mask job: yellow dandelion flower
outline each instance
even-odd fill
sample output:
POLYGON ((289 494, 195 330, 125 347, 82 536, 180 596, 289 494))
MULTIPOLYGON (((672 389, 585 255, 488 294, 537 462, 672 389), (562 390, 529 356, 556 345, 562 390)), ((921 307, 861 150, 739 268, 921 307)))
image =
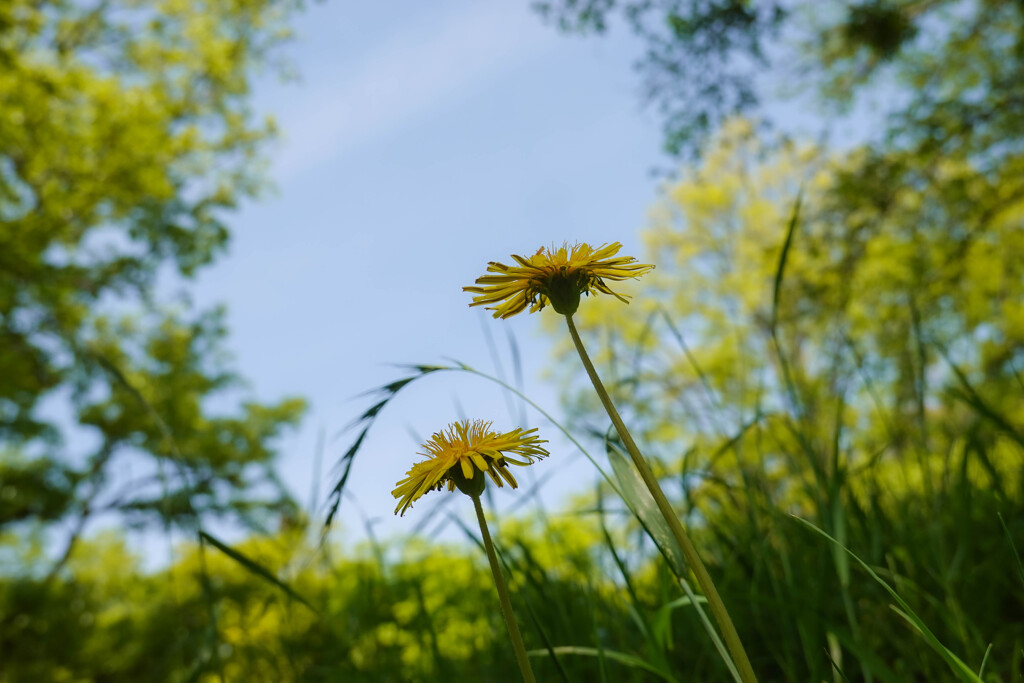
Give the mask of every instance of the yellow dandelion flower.
POLYGON ((494 274, 482 276, 475 281, 478 286, 463 287, 464 291, 476 294, 470 306, 493 304, 494 318, 507 318, 523 311, 530 305, 530 313, 539 311, 549 304, 560 314, 571 315, 576 311, 581 294, 603 293, 612 295, 627 303, 627 297, 612 291, 605 282, 637 278, 651 270, 655 266, 637 263, 634 257, 615 256, 623 245, 616 243, 602 245, 596 249, 585 243, 548 248, 541 247, 530 259, 512 254, 519 266, 512 266, 490 261, 487 271, 494 274))
POLYGON ((408 472, 406 478, 398 482, 392 494, 399 502, 395 512, 403 515, 412 503, 431 490, 441 490, 446 484, 450 492, 457 487, 473 497, 482 493, 485 483, 483 475, 476 476, 477 472, 485 473, 501 488, 506 481, 513 489, 519 486, 506 465, 525 466, 549 455, 548 451, 539 445, 548 441, 537 438, 536 429, 525 430, 518 428, 508 433, 496 433, 491 428, 492 422, 463 420, 449 425, 448 429, 435 433, 423 446, 427 460, 416 463, 408 472))

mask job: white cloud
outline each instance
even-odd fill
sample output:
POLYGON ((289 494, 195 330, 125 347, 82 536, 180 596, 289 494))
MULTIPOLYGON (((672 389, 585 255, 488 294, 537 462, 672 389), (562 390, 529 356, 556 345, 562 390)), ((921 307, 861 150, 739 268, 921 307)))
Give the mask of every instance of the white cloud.
POLYGON ((475 84, 497 70, 536 54, 540 45, 554 40, 536 17, 520 3, 488 2, 470 4, 468 9, 415 28, 405 27, 370 54, 357 56, 361 67, 349 71, 352 76, 337 83, 320 82, 281 116, 284 142, 274 165, 275 176, 283 182, 333 158, 350 146, 378 138, 437 108, 460 91, 475 84))

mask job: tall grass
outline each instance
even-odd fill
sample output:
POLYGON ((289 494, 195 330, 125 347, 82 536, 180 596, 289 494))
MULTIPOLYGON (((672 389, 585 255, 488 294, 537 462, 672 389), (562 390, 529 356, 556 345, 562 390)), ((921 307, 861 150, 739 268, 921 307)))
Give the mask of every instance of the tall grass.
MULTIPOLYGON (((719 478, 712 466, 694 467, 694 456, 655 464, 685 517, 728 605, 760 681, 953 681, 958 675, 936 643, 984 681, 1024 681, 1024 574, 1017 549, 1024 547, 1020 445, 978 406, 962 401, 958 424, 972 425, 931 458, 846 467, 816 430, 792 435, 797 447, 782 454, 764 436, 782 416, 767 417, 708 450, 722 458, 731 452, 735 479, 719 478), (859 561, 795 517, 818 526, 857 556, 859 561)), ((72 559, 67 580, 49 586, 28 577, 0 582, 0 647, 5 655, 0 681, 60 680, 59 671, 86 680, 209 680, 330 681, 518 680, 485 565, 475 547, 398 539, 343 552, 306 541, 295 531, 226 549, 215 541, 207 552, 208 593, 199 589, 200 551, 164 571, 147 576, 131 569, 118 542, 94 540, 72 559), (69 615, 79 626, 66 637, 69 615)), ((494 533, 538 681, 724 681, 733 679, 694 603, 639 516, 625 504, 612 457, 609 478, 564 508, 505 520, 494 533)), ((440 371, 472 371, 464 366, 418 368, 409 379, 419 381, 440 371)), ((616 449, 601 431, 591 441, 616 449)), ((409 383, 395 382, 386 392, 391 396, 409 383)), ((471 527, 464 527, 468 539, 479 542, 471 527)))
MULTIPOLYGON (((948 349, 920 334, 913 338, 916 356, 942 359, 945 371, 928 391, 922 368, 898 392, 865 362, 854 339, 840 339, 824 363, 794 347, 800 331, 777 316, 796 213, 777 262, 771 322, 763 329, 761 366, 774 368, 773 380, 758 384, 757 409, 746 415, 729 409, 668 315, 650 316, 634 350, 611 344, 601 355, 612 395, 623 399, 640 425, 659 420, 637 388, 676 379, 651 357, 689 363, 689 403, 696 422, 715 426, 660 445, 651 467, 705 559, 760 681, 1024 681, 1024 441, 1020 417, 1003 409, 1019 403, 1024 386, 988 381, 962 369, 948 349), (815 364, 836 372, 823 378, 815 364)), ((519 674, 476 531, 438 506, 429 529, 455 523, 467 537, 465 544, 439 543, 418 534, 339 550, 324 541, 314 520, 231 547, 203 531, 202 544, 164 571, 142 574, 120 540, 88 540, 55 581, 29 572, 0 579, 0 681, 76 680, 267 681, 517 681, 519 674)), ((415 366, 380 390, 356 422, 326 509, 329 521, 345 513, 343 499, 352 463, 392 399, 407 387, 453 372, 469 373, 514 393, 569 438, 595 464, 595 489, 556 508, 499 520, 493 540, 538 681, 731 681, 738 677, 686 562, 604 418, 582 406, 568 428, 505 382, 460 364, 415 366)), ((425 505, 419 530, 433 514, 425 505)))

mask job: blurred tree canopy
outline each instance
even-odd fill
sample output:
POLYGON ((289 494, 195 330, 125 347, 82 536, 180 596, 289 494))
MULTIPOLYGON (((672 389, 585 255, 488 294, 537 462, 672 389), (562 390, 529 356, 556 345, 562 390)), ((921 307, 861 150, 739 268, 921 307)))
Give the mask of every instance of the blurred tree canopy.
POLYGON ((596 300, 585 314, 607 343, 608 360, 632 357, 680 334, 688 344, 642 375, 629 374, 631 385, 655 395, 623 394, 639 410, 654 410, 648 432, 672 441, 687 425, 707 424, 690 402, 712 400, 733 432, 776 409, 815 434, 815 448, 835 454, 850 449, 860 457, 946 455, 959 438, 980 439, 1006 456, 1024 444, 1020 391, 1024 388, 1024 148, 1024 3, 993 0, 859 0, 855 2, 657 1, 565 0, 534 4, 566 31, 602 32, 619 12, 647 43, 641 70, 665 113, 666 145, 671 152, 708 157, 671 184, 646 236, 659 269, 644 291, 656 297, 659 314, 645 296, 627 311, 596 300), (759 136, 736 113, 761 114, 757 82, 786 80, 795 76, 816 94, 826 113, 841 116, 866 97, 885 100, 885 115, 859 145, 841 154, 759 136), (786 225, 802 187, 803 205, 790 233, 786 225), (649 327, 653 315, 665 316, 656 333, 649 327))
MULTIPOLYGON (((82 541, 83 549, 67 562, 73 580, 47 585, 33 578, 0 582, 0 616, 0 651, 4 656, 1 681, 247 681, 273 683, 289 681, 505 681, 519 677, 487 569, 473 544, 439 544, 431 540, 415 540, 336 553, 332 547, 312 547, 299 529, 268 536, 254 536, 237 548, 291 585, 309 604, 300 604, 221 553, 204 556, 194 548, 180 554, 171 566, 148 574, 139 569, 139 559, 117 534, 99 534, 82 541), (211 577, 207 584, 194 580, 198 574, 211 577)), ((600 533, 593 520, 566 518, 541 525, 536 521, 510 523, 502 533, 508 542, 505 558, 546 637, 561 645, 588 645, 596 629, 619 648, 641 650, 644 640, 629 615, 628 603, 618 586, 597 581, 610 568, 599 564, 600 533)), ((590 680, 597 670, 593 658, 565 657, 558 669, 545 657, 533 664, 543 680, 561 680, 559 668, 573 680, 590 680)), ((672 587, 670 575, 649 565, 633 579, 645 601, 661 604, 672 587)), ((606 662, 614 681, 648 681, 648 673, 606 662)), ((543 647, 542 637, 532 630, 525 634, 530 647, 543 647)))
MULTIPOLYGON (((1024 444, 1024 264, 1024 197, 962 231, 949 224, 918 222, 923 207, 934 217, 970 210, 962 194, 933 197, 915 186, 898 188, 885 216, 867 213, 843 214, 834 196, 845 191, 846 173, 864 163, 865 149, 839 155, 811 145, 784 145, 768 152, 748 122, 735 119, 722 128, 701 165, 665 187, 663 200, 652 212, 644 240, 658 269, 636 286, 636 298, 629 307, 599 298, 580 308, 581 325, 603 349, 603 361, 617 376, 619 397, 645 432, 645 440, 674 460, 692 446, 694 462, 749 428, 768 429, 781 452, 813 451, 818 475, 848 458, 847 467, 869 466, 874 477, 890 462, 928 465, 940 472, 949 457, 973 443, 995 460, 983 464, 999 492, 1018 501, 1023 485, 1016 464, 1024 444)), ((593 432, 605 421, 594 399, 583 389, 573 400, 578 415, 593 432)), ((715 463, 715 478, 724 482, 740 475, 728 448, 715 463)), ((966 170, 951 161, 934 170, 938 176, 957 176, 966 170)), ((570 358, 572 347, 563 342, 560 351, 570 358)), ((578 373, 568 360, 557 367, 578 373)))
POLYGON ((234 0, 227 2, 100 0, 7 0, 0 4, 0 530, 59 522, 72 533, 63 562, 88 519, 104 513, 124 514, 131 524, 193 523, 197 514, 216 513, 257 522, 259 510, 288 509, 290 504, 270 469, 274 437, 303 414, 303 401, 294 398, 270 404, 236 400, 240 379, 231 371, 224 348, 223 311, 195 311, 184 297, 168 299, 169 283, 189 278, 224 252, 229 236, 224 215, 262 187, 259 148, 274 133, 271 121, 259 121, 249 107, 250 81, 256 68, 278 68, 273 49, 288 37, 287 20, 297 4, 289 0, 234 0), (135 463, 131 478, 122 475, 126 461, 135 463))
POLYGON ((1020 122, 1024 114, 1024 6, 1013 0, 696 0, 541 0, 533 3, 542 15, 567 33, 603 34, 619 14, 641 38, 646 49, 637 66, 643 77, 647 96, 657 104, 664 117, 665 147, 671 153, 691 157, 706 145, 710 136, 728 117, 764 115, 759 105, 771 96, 764 88, 783 85, 790 91, 816 92, 827 116, 840 116, 867 91, 882 89, 889 120, 871 135, 877 143, 919 154, 980 156, 974 160, 994 166, 1020 150, 1020 122))

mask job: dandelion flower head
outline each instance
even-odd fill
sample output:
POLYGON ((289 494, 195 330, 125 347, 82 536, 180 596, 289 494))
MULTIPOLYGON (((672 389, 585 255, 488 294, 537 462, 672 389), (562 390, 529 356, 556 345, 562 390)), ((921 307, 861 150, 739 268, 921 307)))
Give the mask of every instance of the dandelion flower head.
POLYGON ((525 430, 518 428, 508 433, 497 433, 491 429, 492 422, 463 420, 452 424, 445 430, 435 433, 423 446, 426 459, 413 465, 404 479, 398 482, 391 495, 400 500, 395 512, 403 515, 412 503, 431 490, 440 490, 446 486, 450 492, 457 487, 471 495, 478 495, 484 490, 484 472, 501 488, 506 481, 513 489, 519 486, 508 468, 509 464, 525 466, 550 454, 539 444, 548 443, 535 435, 536 429, 525 430))
POLYGON ((463 287, 464 291, 476 294, 470 306, 493 304, 487 308, 494 311, 493 318, 507 318, 529 308, 531 313, 542 309, 549 304, 560 314, 572 315, 578 306, 580 295, 602 293, 609 294, 628 304, 627 298, 611 290, 605 282, 637 278, 653 269, 653 265, 639 264, 634 257, 616 256, 622 245, 617 242, 602 245, 596 249, 585 243, 547 248, 542 247, 531 257, 511 255, 518 265, 511 266, 496 262, 488 263, 487 274, 477 279, 476 286, 463 287))

